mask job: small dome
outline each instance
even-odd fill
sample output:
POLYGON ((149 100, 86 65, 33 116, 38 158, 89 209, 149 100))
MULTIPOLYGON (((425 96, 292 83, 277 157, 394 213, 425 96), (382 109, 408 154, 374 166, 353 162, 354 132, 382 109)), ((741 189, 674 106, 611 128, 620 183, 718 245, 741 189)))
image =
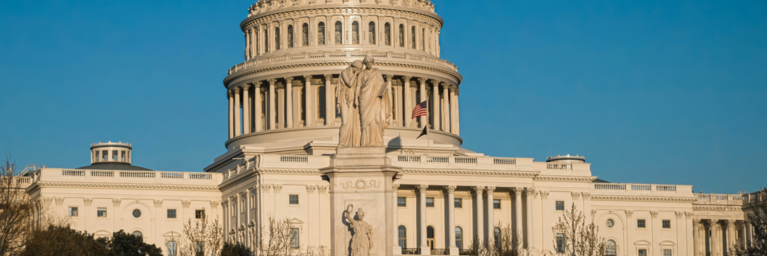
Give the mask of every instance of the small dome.
POLYGON ((111 162, 104 162, 102 163, 94 163, 88 166, 80 167, 76 169, 84 169, 107 170, 116 170, 137 171, 151 171, 151 170, 143 167, 135 166, 127 163, 111 162))
POLYGON ((78 168, 76 169, 87 169, 110 170, 121 170, 142 171, 146 171, 151 169, 131 165, 132 151, 132 146, 130 143, 114 142, 109 141, 105 143, 100 142, 91 144, 91 165, 78 168))
POLYGON ((568 154, 564 156, 559 155, 555 157, 548 157, 546 161, 547 162, 568 162, 566 163, 575 162, 579 162, 584 163, 585 161, 585 156, 577 156, 579 155, 572 156, 568 154))

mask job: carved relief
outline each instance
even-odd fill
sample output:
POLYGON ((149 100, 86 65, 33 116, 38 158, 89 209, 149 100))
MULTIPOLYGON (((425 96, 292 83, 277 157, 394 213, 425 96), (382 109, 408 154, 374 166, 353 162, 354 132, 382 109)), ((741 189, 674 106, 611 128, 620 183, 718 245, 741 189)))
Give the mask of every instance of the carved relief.
POLYGON ((360 178, 353 182, 354 181, 337 182, 337 186, 343 187, 345 189, 360 189, 379 188, 382 182, 378 180, 371 180, 367 181, 364 179, 360 178))

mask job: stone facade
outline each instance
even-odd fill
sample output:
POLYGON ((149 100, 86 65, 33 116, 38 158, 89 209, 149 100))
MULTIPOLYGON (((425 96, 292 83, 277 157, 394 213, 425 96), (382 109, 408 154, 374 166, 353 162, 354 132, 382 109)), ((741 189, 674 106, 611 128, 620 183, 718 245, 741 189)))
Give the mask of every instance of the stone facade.
MULTIPOLYGON (((163 247, 167 238, 181 233, 183 222, 202 214, 222 220, 227 239, 255 247, 253 241, 270 218, 287 219, 298 235, 294 239, 298 249, 347 255, 346 246, 352 237, 344 221, 348 203, 365 210, 365 223, 370 223, 374 245, 370 255, 429 254, 458 255, 476 239, 484 246, 494 245, 496 225, 510 225, 523 250, 531 255, 552 255, 555 249, 555 221, 573 204, 600 227, 600 232, 608 241, 611 255, 672 255, 723 256, 726 248, 749 242, 749 230, 743 222, 749 203, 766 200, 764 195, 724 195, 694 194, 691 185, 604 183, 594 176, 583 156, 556 156, 539 163, 530 158, 491 157, 461 147, 459 104, 461 77, 455 65, 440 58, 439 33, 444 21, 434 11, 434 5, 426 0, 260 0, 249 8, 247 18, 240 24, 245 40, 245 61, 230 68, 223 82, 228 101, 227 150, 201 173, 119 169, 131 164, 129 144, 100 145, 108 150, 91 150, 92 167, 81 169, 33 168, 26 178, 30 195, 53 205, 55 211, 72 216, 75 228, 106 236, 119 229, 141 233, 145 240, 163 247), (352 62, 367 55, 374 56, 388 86, 394 113, 391 126, 385 130, 386 149, 368 153, 366 163, 379 162, 375 166, 343 165, 336 152, 340 115, 334 94, 340 72, 352 62), (422 101, 428 101, 429 116, 411 119, 411 110, 422 101), (125 158, 113 158, 112 151, 127 148, 125 158), (426 125, 430 136, 416 139, 426 125), (106 170, 95 167, 117 160, 106 170)), ((365 153, 350 150, 349 155, 365 153)))

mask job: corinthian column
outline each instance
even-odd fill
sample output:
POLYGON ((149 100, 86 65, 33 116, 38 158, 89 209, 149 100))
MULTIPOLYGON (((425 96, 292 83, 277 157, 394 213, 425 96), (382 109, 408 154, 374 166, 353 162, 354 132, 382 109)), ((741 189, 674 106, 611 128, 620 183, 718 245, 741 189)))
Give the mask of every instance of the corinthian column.
MULTIPOLYGON (((426 79, 424 78, 419 78, 420 85, 419 87, 420 101, 425 101, 427 96, 426 95, 426 79)), ((419 128, 424 128, 422 127, 428 126, 428 116, 420 116, 419 119, 420 124, 419 128)), ((421 102, 415 103, 417 104, 421 102)))
POLYGON ((309 127, 313 126, 314 122, 314 114, 317 110, 315 108, 313 92, 313 88, 311 84, 311 80, 312 76, 310 75, 305 75, 305 102, 306 106, 304 106, 305 110, 306 117, 305 123, 305 127, 309 127))
POLYGON ((262 131, 263 122, 262 119, 262 111, 263 113, 262 106, 261 85, 261 81, 257 81, 256 83, 255 81, 254 98, 255 112, 253 116, 254 116, 255 122, 255 131, 258 132, 262 131))
POLYGON ((421 255, 430 255, 430 247, 428 246, 426 232, 427 232, 426 215, 426 190, 430 186, 423 184, 418 187, 419 193, 419 200, 420 198, 419 207, 419 219, 420 237, 419 235, 421 255))
POLYGON ((440 101, 439 82, 435 80, 431 80, 432 82, 432 129, 436 130, 440 130, 440 124, 441 120, 440 111, 441 106, 440 105, 440 101))
POLYGON ((525 190, 526 200, 526 220, 527 230, 526 245, 529 253, 534 249, 533 236, 533 222, 532 215, 533 217, 532 208, 533 208, 532 203, 532 196, 535 190, 532 188, 528 188, 525 190))
POLYGON ((293 91, 292 87, 293 77, 285 77, 286 83, 285 87, 286 111, 286 118, 287 128, 293 128, 293 94, 292 96, 293 91))
POLYGON ((486 227, 487 233, 487 247, 495 246, 495 240, 494 217, 494 195, 493 195, 495 188, 494 186, 486 186, 487 196, 487 202, 486 200, 487 215, 486 227))
POLYGON ((449 249, 449 255, 459 255, 459 250, 456 245, 455 236, 456 238, 455 229, 455 205, 454 192, 457 187, 455 185, 451 185, 445 188, 448 195, 447 206, 448 204, 448 212, 447 210, 448 218, 448 245, 445 247, 449 249))
POLYGON ((692 241, 694 245, 693 248, 693 255, 696 256, 700 256, 701 254, 699 247, 700 247, 700 237, 701 237, 700 233, 699 224, 700 220, 698 219, 694 219, 692 220, 693 226, 692 224, 693 230, 693 241, 692 241))
POLYGON ((517 237, 517 241, 519 241, 519 249, 521 246, 523 239, 520 237, 523 233, 522 224, 523 226, 522 217, 522 210, 521 195, 524 188, 516 187, 511 189, 515 195, 515 214, 516 218, 515 225, 514 236, 517 237))
POLYGON ((476 228, 477 232, 475 235, 478 241, 478 248, 484 248, 483 238, 484 234, 483 225, 484 227, 483 215, 484 217, 483 210, 483 192, 485 188, 482 186, 478 186, 474 188, 476 197, 476 228))
POLYGON ((251 131, 251 124, 250 117, 251 113, 250 108, 251 107, 249 95, 249 90, 250 84, 245 84, 242 86, 243 90, 243 127, 244 131, 243 134, 249 134, 251 131))
POLYGON ((456 117, 456 98, 455 89, 451 88, 450 88, 449 92, 450 112, 450 130, 453 134, 457 134, 457 130, 456 125, 457 122, 456 117))
POLYGON ((276 79, 270 79, 268 80, 269 84, 269 118, 268 116, 269 121, 269 125, 268 130, 272 130, 276 128, 276 111, 275 106, 276 108, 275 99, 276 101, 275 92, 275 85, 276 79))
POLYGON ((403 79, 403 86, 402 86, 404 93, 404 101, 403 99, 405 109, 403 118, 404 120, 404 126, 407 127, 411 127, 412 119, 412 113, 414 106, 412 106, 411 92, 410 85, 410 81, 411 77, 409 76, 404 76, 403 79))
POLYGON ((332 79, 332 75, 327 74, 324 76, 325 80, 325 102, 326 100, 325 107, 325 125, 330 126, 334 125, 336 115, 335 106, 336 106, 335 101, 335 91, 331 83, 332 79))
POLYGON ((392 235, 393 241, 393 255, 401 255, 402 249, 399 245, 398 226, 399 228, 398 221, 398 201, 397 203, 398 194, 397 194, 400 184, 392 184, 392 196, 393 200, 392 223, 394 226, 393 231, 394 229, 394 234, 392 235))
POLYGON ((241 134, 241 126, 240 122, 241 118, 240 109, 241 105, 240 104, 240 87, 237 87, 234 89, 235 93, 234 95, 235 99, 235 136, 240 136, 241 134))
POLYGON ((449 96, 447 83, 441 83, 443 89, 441 97, 442 109, 441 108, 442 114, 442 126, 441 126, 443 131, 450 132, 450 128, 449 123, 450 119, 449 117, 450 113, 449 108, 449 96))
POLYGON ((229 121, 228 122, 228 129, 229 139, 233 138, 234 137, 234 133, 233 131, 234 127, 233 120, 233 100, 232 91, 228 89, 227 94, 229 107, 228 112, 229 121))

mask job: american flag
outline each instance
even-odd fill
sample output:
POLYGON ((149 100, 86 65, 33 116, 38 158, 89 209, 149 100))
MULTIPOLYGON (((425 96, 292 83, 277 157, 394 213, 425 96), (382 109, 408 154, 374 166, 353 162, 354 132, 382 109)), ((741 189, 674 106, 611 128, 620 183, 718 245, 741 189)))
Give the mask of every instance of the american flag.
POLYGON ((411 119, 422 116, 427 116, 428 108, 428 106, 427 101, 423 101, 414 108, 411 119))

